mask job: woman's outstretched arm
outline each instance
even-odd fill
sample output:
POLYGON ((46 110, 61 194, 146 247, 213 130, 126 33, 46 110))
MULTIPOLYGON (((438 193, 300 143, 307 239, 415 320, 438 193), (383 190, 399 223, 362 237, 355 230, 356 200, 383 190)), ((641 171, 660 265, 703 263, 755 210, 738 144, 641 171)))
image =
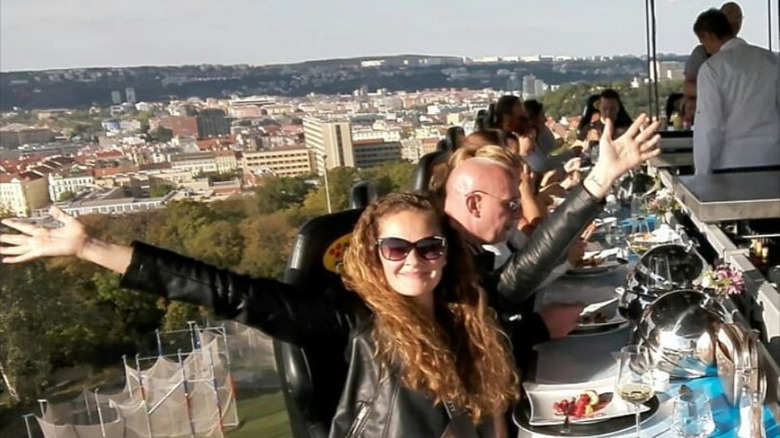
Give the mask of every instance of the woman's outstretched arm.
POLYGON ((119 273, 125 273, 132 257, 132 248, 128 246, 107 243, 99 240, 89 235, 83 224, 57 207, 52 207, 50 211, 51 216, 63 225, 58 228, 46 228, 38 226, 16 219, 5 219, 1 223, 19 232, 21 234, 0 234, 0 253, 3 263, 21 263, 44 257, 67 256, 75 256, 81 259, 94 263, 119 273))
POLYGON ((210 307, 219 316, 236 320, 259 329, 272 337, 298 345, 308 345, 331 338, 345 339, 354 322, 352 318, 353 295, 345 292, 341 294, 328 290, 305 291, 270 278, 254 278, 218 268, 188 257, 138 242, 133 247, 106 243, 90 237, 80 221, 53 207, 50 214, 64 225, 51 229, 12 219, 2 220, 4 224, 21 234, 0 234, 0 253, 3 263, 21 263, 44 257, 73 256, 89 261, 122 274, 120 286, 158 295, 170 299, 210 307))

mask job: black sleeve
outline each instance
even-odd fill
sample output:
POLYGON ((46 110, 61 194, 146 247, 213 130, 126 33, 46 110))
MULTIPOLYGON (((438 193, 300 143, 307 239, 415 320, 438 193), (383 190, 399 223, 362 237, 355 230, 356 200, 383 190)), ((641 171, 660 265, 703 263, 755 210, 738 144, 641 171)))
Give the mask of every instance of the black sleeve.
POLYGON ((511 322, 505 322, 504 325, 509 333, 515 360, 518 369, 525 373, 528 369, 534 357, 534 346, 550 339, 548 330, 544 322, 539 314, 532 311, 522 313, 522 320, 511 322))
POLYGON ((337 336, 346 338, 353 323, 350 319, 349 303, 338 301, 324 291, 314 294, 270 278, 254 278, 234 273, 176 253, 139 242, 134 242, 131 263, 121 278, 120 286, 155 294, 170 299, 212 308, 218 316, 232 319, 256 328, 274 338, 297 345, 302 346, 337 336))
POLYGON ((533 294, 534 290, 551 272, 560 256, 565 252, 568 245, 582 233, 587 224, 595 218, 602 208, 602 203, 597 200, 580 185, 569 193, 565 202, 537 226, 527 244, 521 248, 500 268, 496 287, 500 303, 512 306, 520 304, 533 294))

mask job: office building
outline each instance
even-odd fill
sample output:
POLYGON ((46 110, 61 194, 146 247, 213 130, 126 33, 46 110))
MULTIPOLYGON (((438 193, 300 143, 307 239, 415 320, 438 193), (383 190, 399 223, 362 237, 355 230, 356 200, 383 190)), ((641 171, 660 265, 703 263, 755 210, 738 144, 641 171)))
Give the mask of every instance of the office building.
POLYGON ((334 167, 355 167, 350 123, 346 121, 326 122, 312 117, 308 117, 303 119, 305 146, 314 154, 315 166, 317 173, 322 175, 326 169, 330 169, 334 167))
POLYGON ((399 161, 402 159, 401 148, 401 142, 385 142, 381 140, 366 140, 353 143, 353 150, 355 163, 355 167, 362 169, 378 166, 388 162, 399 161))
POLYGON ((258 175, 293 176, 305 175, 313 173, 315 166, 313 153, 310 149, 303 147, 287 147, 261 151, 243 151, 242 166, 246 174, 258 175))

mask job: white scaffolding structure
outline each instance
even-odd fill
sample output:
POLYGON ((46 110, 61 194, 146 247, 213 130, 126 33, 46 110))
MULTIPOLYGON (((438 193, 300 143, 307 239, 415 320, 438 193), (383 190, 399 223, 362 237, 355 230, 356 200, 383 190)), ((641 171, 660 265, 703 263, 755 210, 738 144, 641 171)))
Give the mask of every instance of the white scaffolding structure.
POLYGON ((118 394, 99 394, 97 390, 84 392, 71 401, 54 404, 41 400, 41 416, 36 418, 45 438, 98 438, 115 437, 138 438, 175 438, 182 437, 205 438, 222 438, 224 427, 238 425, 235 389, 230 369, 231 349, 241 352, 251 350, 253 341, 237 346, 233 345, 241 339, 242 329, 235 339, 229 339, 225 326, 200 329, 192 323, 190 327, 193 351, 185 355, 179 351, 175 354, 163 355, 160 332, 157 336, 159 356, 143 358, 136 356, 134 367, 128 365, 125 359, 125 387, 118 394), (149 367, 142 369, 141 362, 152 363, 149 367))

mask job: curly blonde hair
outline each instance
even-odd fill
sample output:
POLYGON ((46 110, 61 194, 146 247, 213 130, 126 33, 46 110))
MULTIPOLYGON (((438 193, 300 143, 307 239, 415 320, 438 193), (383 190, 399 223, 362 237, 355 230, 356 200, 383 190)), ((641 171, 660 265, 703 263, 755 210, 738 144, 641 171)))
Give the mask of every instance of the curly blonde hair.
POLYGON ((518 397, 519 378, 506 339, 500 332, 494 311, 488 306, 485 293, 478 283, 478 277, 464 242, 449 220, 433 203, 426 194, 396 193, 387 196, 367 208, 358 221, 344 259, 344 281, 346 286, 360 295, 374 312, 373 338, 376 344, 376 354, 383 367, 399 371, 401 382, 407 387, 421 391, 433 398, 435 403, 451 402, 466 410, 477 423, 488 416, 505 411, 518 397), (441 281, 434 293, 436 323, 431 324, 430 316, 416 303, 392 289, 385 277, 376 245, 381 220, 387 216, 409 210, 429 213, 441 228, 442 234, 447 240, 447 263, 444 268, 441 281))

